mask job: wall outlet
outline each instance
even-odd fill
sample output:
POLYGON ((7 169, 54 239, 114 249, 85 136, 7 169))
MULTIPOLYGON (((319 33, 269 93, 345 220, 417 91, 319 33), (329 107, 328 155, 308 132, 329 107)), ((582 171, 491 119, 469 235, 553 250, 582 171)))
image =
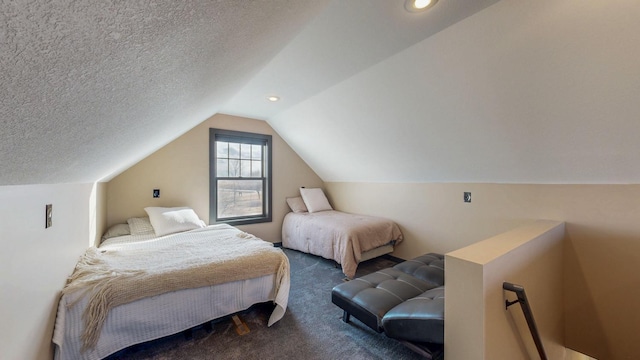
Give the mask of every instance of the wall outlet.
POLYGON ((45 213, 46 217, 45 228, 48 228, 52 226, 52 204, 47 204, 46 206, 45 213))
POLYGON ((153 198, 159 198, 160 196, 160 190, 158 189, 153 189, 153 198))
POLYGON ((471 201, 471 192, 464 192, 463 199, 465 203, 470 203, 471 201))

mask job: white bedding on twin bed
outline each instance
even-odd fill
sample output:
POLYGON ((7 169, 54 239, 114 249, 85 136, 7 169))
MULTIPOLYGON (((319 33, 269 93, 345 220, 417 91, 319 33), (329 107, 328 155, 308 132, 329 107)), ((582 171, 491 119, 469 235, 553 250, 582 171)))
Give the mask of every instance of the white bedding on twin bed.
MULTIPOLYGON (((287 307, 290 284, 290 275, 288 271, 279 284, 276 284, 276 275, 272 274, 260 277, 191 289, 180 290, 146 298, 116 307, 110 310, 95 348, 81 352, 82 344, 81 335, 84 329, 82 315, 89 299, 85 295, 77 304, 70 306, 81 294, 77 293, 65 294, 59 302, 53 337, 55 359, 101 359, 117 351, 132 345, 170 335, 214 319, 241 311, 257 303, 272 301, 276 304, 267 325, 271 325, 281 319, 287 307)), ((130 246, 137 247, 146 244, 153 246, 154 236, 129 236, 107 239, 99 248, 120 249, 130 246)))
POLYGON ((291 212, 286 215, 283 223, 282 232, 283 247, 289 248, 331 259, 341 264, 344 274, 350 278, 354 277, 359 262, 363 260, 362 254, 368 251, 385 246, 384 250, 379 255, 390 252, 393 248, 388 244, 400 242, 404 237, 396 223, 384 218, 347 213, 332 210, 310 213, 306 212, 300 213, 291 212))

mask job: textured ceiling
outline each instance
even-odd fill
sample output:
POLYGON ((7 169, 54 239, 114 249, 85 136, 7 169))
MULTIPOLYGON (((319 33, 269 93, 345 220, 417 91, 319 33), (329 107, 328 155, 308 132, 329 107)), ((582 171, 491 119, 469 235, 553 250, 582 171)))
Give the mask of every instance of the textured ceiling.
POLYGON ((297 34, 304 25, 326 6, 327 1, 275 0, 264 1, 212 0, 192 1, 121 1, 56 0, 50 1, 0 1, 0 143, 0 185, 82 182, 92 182, 115 174, 156 150, 212 115, 297 34))

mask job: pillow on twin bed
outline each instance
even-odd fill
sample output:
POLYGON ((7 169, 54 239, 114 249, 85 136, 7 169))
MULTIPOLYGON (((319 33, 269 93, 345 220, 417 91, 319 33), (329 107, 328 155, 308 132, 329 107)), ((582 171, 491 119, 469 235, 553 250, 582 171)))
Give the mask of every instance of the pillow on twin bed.
POLYGON ((116 224, 108 228, 107 230, 102 237, 102 240, 106 240, 110 238, 115 237, 129 235, 131 234, 129 225, 124 223, 122 224, 116 224))
POLYGON ((329 210, 333 210, 329 202, 321 188, 300 188, 300 193, 306 207, 310 213, 329 210))
POLYGON ((149 218, 131 218, 127 220, 129 226, 131 235, 146 235, 154 233, 154 229, 151 224, 149 218))
POLYGON ((176 207, 172 208, 156 207, 146 207, 145 210, 149 216, 150 221, 155 231, 156 236, 161 236, 173 233, 195 229, 205 227, 204 223, 190 207, 176 207))
POLYGON ((295 197, 291 198, 286 198, 286 201, 290 208, 294 213, 301 213, 308 212, 308 210, 302 198, 303 197, 295 197))

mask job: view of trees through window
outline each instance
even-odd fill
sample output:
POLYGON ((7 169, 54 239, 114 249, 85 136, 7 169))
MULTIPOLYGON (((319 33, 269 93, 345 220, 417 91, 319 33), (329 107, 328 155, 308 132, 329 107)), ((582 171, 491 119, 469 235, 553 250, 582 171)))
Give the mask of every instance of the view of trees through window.
POLYGON ((250 144, 221 141, 216 141, 216 170, 217 192, 217 218, 222 219, 264 215, 263 198, 265 181, 264 176, 264 145, 250 144))
POLYGON ((210 224, 222 222, 234 225, 240 225, 267 222, 272 222, 272 200, 272 135, 211 128, 210 133, 209 153, 210 161, 210 199, 209 203, 210 213, 210 224))

